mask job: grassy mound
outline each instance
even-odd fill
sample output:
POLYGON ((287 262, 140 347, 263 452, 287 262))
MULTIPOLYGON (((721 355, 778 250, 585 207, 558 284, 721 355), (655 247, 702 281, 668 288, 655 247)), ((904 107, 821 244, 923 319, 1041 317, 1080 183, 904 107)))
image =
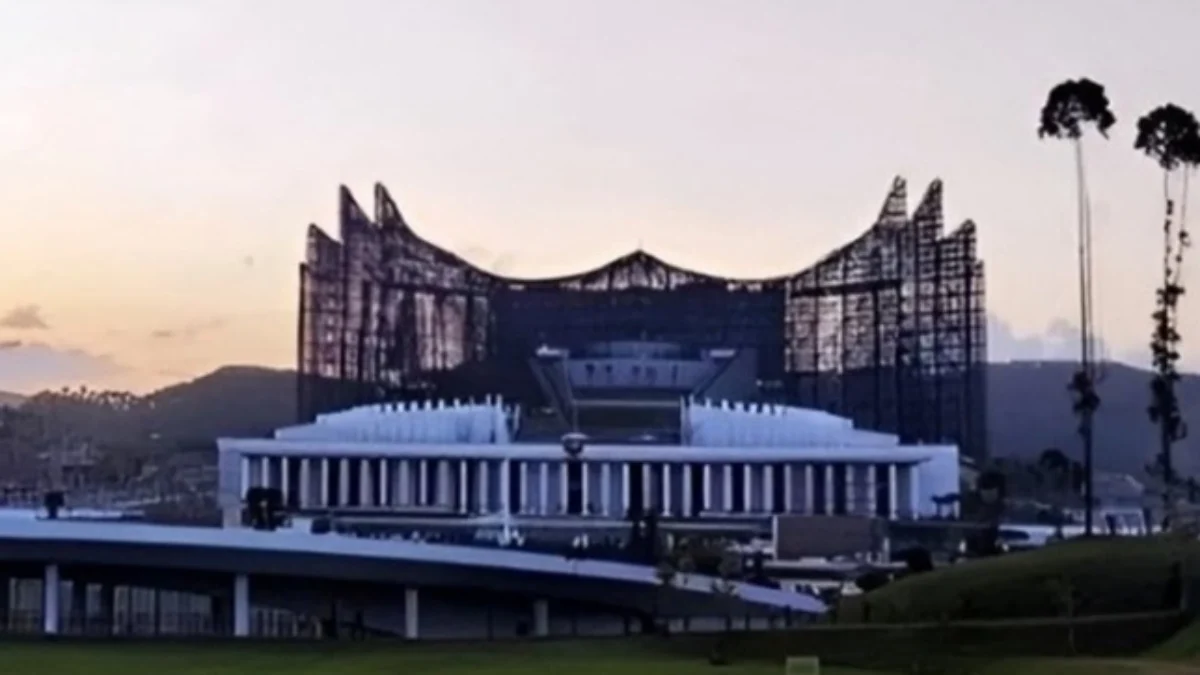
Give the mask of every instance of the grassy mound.
POLYGON ((967 562, 894 582, 875 591, 843 602, 838 611, 839 621, 897 622, 1048 617, 1064 615, 1069 591, 1076 616, 1160 611, 1179 607, 1180 585, 1173 572, 1177 561, 1184 560, 1184 576, 1200 575, 1200 544, 1166 536, 1137 538, 1105 538, 1062 542, 1038 550, 967 562))
POLYGON ((1146 656, 1153 659, 1172 660, 1185 660, 1192 661, 1200 659, 1200 622, 1193 622, 1177 632, 1173 636, 1147 652, 1146 656))

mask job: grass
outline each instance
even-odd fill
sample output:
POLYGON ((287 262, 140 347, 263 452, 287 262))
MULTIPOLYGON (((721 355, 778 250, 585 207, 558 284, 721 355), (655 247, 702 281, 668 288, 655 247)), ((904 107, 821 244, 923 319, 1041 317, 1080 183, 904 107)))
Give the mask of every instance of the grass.
MULTIPOLYGON (((508 675, 567 672, 576 675, 783 675, 782 663, 745 662, 715 669, 699 659, 673 657, 656 652, 644 642, 601 640, 585 642, 513 643, 402 646, 365 643, 317 644, 258 643, 243 645, 224 643, 205 644, 0 642, 0 659, 5 671, 25 675, 133 675, 165 673, 176 675, 393 675, 404 673, 443 675, 508 675)), ((971 672, 977 675, 1200 675, 1200 666, 1159 661, 1080 659, 1016 659, 982 663, 971 672)), ((825 666, 823 675, 882 675, 886 674, 825 666)))
MULTIPOLYGON (((406 673, 441 675, 502 675, 567 673, 582 675, 783 675, 783 663, 745 662, 715 669, 700 659, 668 656, 634 642, 604 640, 591 642, 515 643, 511 644, 402 646, 343 643, 339 645, 300 644, 206 645, 44 643, 0 643, 0 660, 4 672, 26 675, 133 675, 165 673, 180 675, 391 675, 406 673)), ((878 675, 858 670, 824 668, 827 675, 878 675)))
POLYGON ((1200 546, 1164 536, 1137 538, 1109 538, 1063 542, 1032 551, 967 562, 894 582, 867 595, 849 599, 838 609, 841 620, 883 622, 932 621, 943 619, 992 619, 1060 616, 1063 612, 1064 596, 1060 589, 1065 579, 1075 594, 1076 615, 1153 611, 1167 608, 1168 596, 1173 563, 1186 555, 1190 575, 1200 570, 1200 546), (870 610, 864 615, 864 601, 870 610))

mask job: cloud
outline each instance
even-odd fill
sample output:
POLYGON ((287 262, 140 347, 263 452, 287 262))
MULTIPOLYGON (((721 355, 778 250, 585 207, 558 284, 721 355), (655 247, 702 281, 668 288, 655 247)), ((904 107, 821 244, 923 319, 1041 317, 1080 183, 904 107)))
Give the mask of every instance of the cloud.
POLYGON ((40 306, 33 304, 16 306, 0 317, 0 327, 17 330, 43 330, 48 329, 49 325, 42 314, 40 306))
MULTIPOLYGON (((1062 318, 1054 319, 1041 334, 1017 335, 1006 321, 994 315, 988 315, 988 344, 989 360, 995 362, 1038 360, 1079 360, 1081 333, 1077 326, 1062 318)), ((1115 355, 1103 339, 1096 339, 1096 353, 1104 360, 1113 359, 1125 361, 1120 355, 1115 355)))
POLYGON ((109 377, 127 372, 126 368, 113 361, 108 355, 91 353, 80 349, 56 347, 42 343, 25 343, 14 340, 0 342, 0 389, 26 393, 84 384, 93 385, 109 377))
POLYGON ((195 323, 173 328, 162 328, 151 331, 150 337, 157 340, 190 340, 202 334, 219 329, 226 324, 225 319, 211 319, 211 320, 195 323))

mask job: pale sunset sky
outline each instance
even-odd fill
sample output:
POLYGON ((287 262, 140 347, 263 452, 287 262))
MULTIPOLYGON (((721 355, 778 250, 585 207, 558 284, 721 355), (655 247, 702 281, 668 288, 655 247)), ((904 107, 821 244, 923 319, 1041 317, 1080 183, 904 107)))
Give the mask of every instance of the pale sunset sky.
MULTIPOLYGON (((294 365, 298 261, 309 221, 335 230, 336 187, 346 183, 369 209, 372 182, 385 182, 418 232, 494 270, 521 275, 574 272, 641 245, 672 262, 717 273, 754 277, 800 269, 870 225, 895 174, 908 177, 911 208, 930 179, 943 178, 949 225, 971 217, 980 226, 995 358, 1067 356, 1075 306, 1073 163, 1068 145, 1037 140, 1036 116, 1050 86, 1085 75, 1106 85, 1119 121, 1109 142, 1092 139, 1087 147, 1096 235, 1099 318, 1110 355, 1143 362, 1159 256, 1160 173, 1131 147, 1136 117, 1165 102, 1200 111, 1200 1, 1172 0, 842 0, 0 0, 0 390, 24 392, 71 383, 145 391, 229 364, 294 365)), ((1200 344, 1199 292, 1183 306, 1185 347, 1200 344)), ((1200 369, 1200 345, 1185 360, 1200 369)))

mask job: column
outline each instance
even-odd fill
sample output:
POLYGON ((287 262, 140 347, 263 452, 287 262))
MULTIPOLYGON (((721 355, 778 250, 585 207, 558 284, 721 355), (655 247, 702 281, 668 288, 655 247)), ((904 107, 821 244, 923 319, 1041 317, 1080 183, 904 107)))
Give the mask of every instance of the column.
POLYGON ((477 480, 479 501, 478 508, 479 513, 484 514, 492 513, 490 489, 490 462, 487 460, 479 460, 477 470, 477 480))
POLYGON ((401 459, 399 463, 398 494, 398 501, 401 506, 410 507, 412 504, 411 460, 405 459, 401 459))
POLYGON ((371 463, 370 458, 359 458, 359 490, 358 501, 360 506, 365 507, 372 505, 374 491, 372 488, 371 463))
POLYGON ((250 636, 250 598, 249 577, 245 574, 237 574, 234 579, 233 600, 234 619, 233 623, 234 637, 244 638, 250 636))
MULTIPOLYGON (((612 516, 611 508, 611 495, 612 491, 611 480, 611 463, 605 462, 601 464, 600 475, 601 492, 600 499, 600 509, 603 516, 607 518, 612 516)), ((617 514, 622 518, 625 514, 617 514)))
POLYGON ((534 615, 534 637, 547 637, 549 634, 549 612, 548 601, 544 599, 539 599, 534 601, 533 613, 534 615))
POLYGON ((581 489, 582 515, 587 516, 593 515, 589 503, 589 491, 590 468, 591 463, 586 461, 580 460, 581 489))
POLYGON ((654 497, 653 480, 653 465, 647 462, 642 464, 642 472, 640 489, 642 494, 643 512, 649 512, 651 508, 659 505, 655 503, 654 497))
POLYGON ((43 632, 47 635, 57 635, 60 630, 60 570, 57 564, 51 563, 44 567, 42 595, 43 623, 43 632))
POLYGON ((693 512, 693 498, 692 479, 694 467, 689 463, 683 465, 682 474, 682 517, 691 517, 693 512))
POLYGON ((470 502, 468 472, 469 470, 469 460, 464 459, 459 461, 458 482, 458 509, 460 513, 466 513, 470 511, 470 502))
POLYGON ((240 459, 240 469, 241 473, 239 493, 238 496, 239 500, 244 499, 245 495, 249 488, 253 486, 251 472, 251 460, 248 456, 242 455, 240 459))
POLYGON ((743 465, 743 491, 744 495, 743 504, 743 512, 750 513, 754 511, 753 471, 755 465, 747 463, 743 465))
POLYGON ((298 503, 300 508, 305 509, 311 507, 311 465, 313 461, 311 458, 300 458, 299 481, 298 503))
POLYGON ((919 476, 917 464, 910 464, 909 469, 910 493, 910 508, 914 518, 919 518, 921 514, 920 508, 921 504, 919 493, 919 476))
POLYGON ((667 516, 671 515, 673 509, 671 485, 671 472, 672 465, 669 463, 663 463, 661 469, 662 473, 661 484, 661 511, 662 515, 667 516))
POLYGON ((846 511, 847 515, 853 515, 857 513, 858 499, 855 482, 856 464, 845 463, 845 469, 846 511))
POLYGON ((826 463, 824 467, 825 497, 825 515, 834 515, 835 511, 834 488, 834 473, 832 464, 826 463))
POLYGON ((548 515, 550 510, 549 507, 549 463, 544 461, 539 463, 539 501, 537 511, 538 515, 548 515))
POLYGON ((713 509, 712 488, 712 465, 706 463, 702 465, 702 487, 703 491, 701 508, 702 512, 711 510, 713 509))
POLYGON ((898 493, 897 466, 895 463, 888 463, 887 468, 888 494, 889 503, 888 508, 888 515, 889 519, 896 519, 898 516, 898 493))
POLYGON ((319 472, 319 506, 323 508, 330 506, 330 468, 329 459, 323 457, 320 461, 319 472))
POLYGON ((340 459, 338 501, 338 505, 345 506, 350 504, 349 496, 350 488, 350 464, 347 458, 340 459))
POLYGON ((510 500, 511 490, 511 459, 505 458, 498 465, 501 473, 500 478, 500 496, 499 500, 501 513, 506 514, 512 513, 510 500))
POLYGON ((783 466, 784 494, 784 504, 782 509, 784 513, 793 513, 797 510, 795 506, 794 493, 794 468, 792 464, 788 463, 783 466))
POLYGON ((293 488, 289 483, 289 458, 284 456, 279 459, 280 467, 280 487, 282 501, 285 507, 288 503, 289 494, 293 488))
POLYGON ((452 501, 450 498, 451 485, 450 466, 449 460, 442 459, 437 462, 437 485, 436 506, 452 506, 452 501))
POLYGON ((814 468, 812 464, 804 464, 804 485, 805 499, 804 512, 809 515, 814 515, 816 510, 815 499, 815 491, 814 468))
POLYGON ((429 498, 428 491, 428 460, 421 458, 418 462, 418 482, 417 487, 418 501, 418 505, 423 506, 428 505, 429 498))
POLYGON ((558 461, 559 475, 559 496, 558 509, 559 513, 566 514, 568 505, 569 481, 567 461, 558 461))
POLYGON ((623 517, 628 513, 631 507, 631 474, 629 462, 621 462, 622 480, 622 485, 621 502, 622 512, 619 516, 623 517))
POLYGON ((519 503, 517 506, 517 513, 529 513, 533 511, 529 502, 529 462, 521 459, 518 463, 519 481, 519 503))
POLYGON ((733 484, 732 465, 728 464, 723 464, 723 510, 726 514, 733 512, 733 484))
POLYGON ((767 513, 774 513, 775 509, 774 491, 775 479, 775 475, 774 466, 766 463, 763 467, 763 510, 767 513))
POLYGON ((409 587, 405 589, 404 602, 404 638, 410 640, 415 640, 419 638, 419 598, 418 589, 409 587))
POLYGON ((270 472, 270 457, 266 456, 260 457, 259 476, 259 485, 265 488, 271 488, 272 484, 270 472))
POLYGON ((866 467, 867 484, 866 488, 867 496, 867 515, 871 517, 875 517, 877 513, 878 485, 882 480, 880 468, 879 464, 871 464, 866 467))
POLYGON ((377 505, 381 507, 390 507, 390 498, 389 489, 390 483, 389 466, 390 460, 387 458, 379 458, 377 461, 377 470, 379 479, 378 490, 377 505))

